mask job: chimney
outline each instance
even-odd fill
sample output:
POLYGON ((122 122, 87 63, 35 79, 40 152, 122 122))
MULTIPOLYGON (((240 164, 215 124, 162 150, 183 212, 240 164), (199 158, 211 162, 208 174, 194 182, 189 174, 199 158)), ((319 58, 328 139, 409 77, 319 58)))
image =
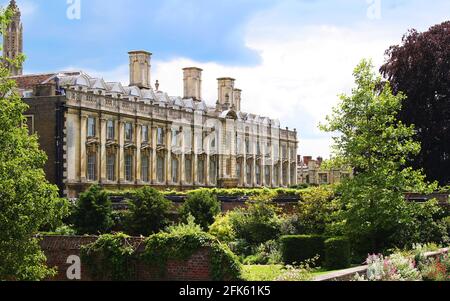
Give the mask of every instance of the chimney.
POLYGON ((304 156, 303 158, 304 164, 308 166, 310 164, 308 163, 312 161, 312 156, 304 156))
POLYGON ((237 112, 241 111, 241 98, 242 90, 238 89, 234 89, 234 108, 237 112))
POLYGON ((202 97, 201 93, 202 81, 202 69, 195 67, 188 67, 190 68, 185 68, 183 69, 184 79, 184 98, 187 99, 191 98, 195 100, 196 101, 201 101, 202 97))
POLYGON ((235 79, 227 77, 223 78, 218 78, 218 107, 219 111, 222 111, 230 109, 233 104, 234 100, 234 85, 235 79))
POLYGON ((150 72, 151 64, 151 53, 146 51, 129 51, 130 71, 130 86, 136 86, 140 88, 147 89, 151 89, 151 76, 150 72))

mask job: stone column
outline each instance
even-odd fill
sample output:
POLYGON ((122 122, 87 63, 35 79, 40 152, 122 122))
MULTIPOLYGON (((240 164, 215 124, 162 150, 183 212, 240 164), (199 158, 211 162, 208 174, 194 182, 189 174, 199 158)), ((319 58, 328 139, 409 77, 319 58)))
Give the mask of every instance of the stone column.
POLYGON ((135 161, 136 163, 135 168, 136 174, 135 178, 137 184, 141 183, 141 147, 142 143, 141 138, 142 124, 138 123, 136 125, 136 134, 135 138, 136 144, 136 157, 135 161))
POLYGON ((206 157, 206 177, 205 182, 204 180, 206 186, 209 186, 211 181, 210 180, 210 155, 209 150, 206 157))
POLYGON ((83 114, 82 113, 80 120, 80 156, 79 160, 80 164, 80 180, 81 182, 85 182, 87 177, 86 172, 87 174, 87 153, 86 149, 87 135, 87 120, 88 116, 83 114))
POLYGON ((106 172, 106 164, 107 160, 106 153, 106 129, 107 121, 105 118, 101 118, 100 121, 100 169, 99 178, 101 183, 106 182, 106 177, 107 179, 106 172))
POLYGON ((253 157, 252 162, 252 186, 255 187, 257 186, 256 175, 256 162, 257 164, 256 157, 256 153, 253 157))
POLYGON ((167 152, 166 161, 166 185, 169 185, 171 182, 171 168, 172 148, 172 138, 171 127, 167 126, 166 129, 167 152))
POLYGON ((198 179, 198 146, 198 142, 196 138, 196 136, 195 125, 192 129, 192 165, 193 163, 192 170, 192 185, 195 186, 197 185, 198 179))
POLYGON ((125 173, 124 146, 124 142, 125 138, 124 131, 124 126, 125 122, 121 120, 120 122, 119 120, 119 130, 118 134, 119 140, 119 160, 118 164, 119 172, 118 177, 119 179, 119 183, 123 183, 125 180, 125 173))
POLYGON ((157 183, 157 175, 156 171, 157 163, 157 150, 156 152, 157 144, 157 128, 152 125, 151 130, 151 143, 152 147, 151 158, 151 169, 150 173, 151 183, 153 184, 157 183))
POLYGON ((183 132, 182 131, 180 135, 181 141, 181 153, 179 163, 179 182, 181 186, 183 186, 186 180, 185 173, 185 146, 186 148, 185 141, 185 133, 183 132))

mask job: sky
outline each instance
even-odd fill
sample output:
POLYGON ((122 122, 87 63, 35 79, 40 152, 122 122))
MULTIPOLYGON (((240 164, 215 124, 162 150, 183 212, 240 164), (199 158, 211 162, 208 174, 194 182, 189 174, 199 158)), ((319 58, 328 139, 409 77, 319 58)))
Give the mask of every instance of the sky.
MULTIPOLYGON (((16 0, 21 9, 24 28, 25 73, 35 73, 68 70, 82 70, 93 76, 128 84, 128 50, 146 50, 152 52, 152 83, 159 79, 160 89, 172 96, 183 95, 182 68, 195 66, 203 69, 203 96, 208 104, 214 105, 217 98, 217 77, 236 77, 236 87, 242 89, 242 111, 279 119, 283 127, 298 130, 300 155, 330 157, 331 134, 323 133, 317 128, 338 102, 338 94, 349 94, 353 85, 352 71, 362 58, 372 59, 377 68, 384 62, 386 49, 401 42, 402 36, 411 28, 423 31, 436 24, 449 20, 450 1, 444 0, 178 0, 16 0)), ((8 1, 0 0, 0 4, 6 5, 8 1)))

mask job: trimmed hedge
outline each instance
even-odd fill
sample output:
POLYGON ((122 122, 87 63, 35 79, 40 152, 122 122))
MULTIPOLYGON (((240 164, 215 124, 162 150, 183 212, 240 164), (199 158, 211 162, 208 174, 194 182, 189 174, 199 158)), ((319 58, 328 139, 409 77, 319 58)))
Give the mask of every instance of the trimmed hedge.
POLYGON ((350 242, 348 238, 342 237, 337 237, 333 238, 325 240, 325 267, 330 270, 343 269, 348 268, 351 263, 351 251, 350 242))
POLYGON ((282 257, 285 264, 299 264, 318 255, 320 256, 318 263, 323 262, 324 252, 324 237, 317 235, 288 235, 280 238, 281 248, 282 257))

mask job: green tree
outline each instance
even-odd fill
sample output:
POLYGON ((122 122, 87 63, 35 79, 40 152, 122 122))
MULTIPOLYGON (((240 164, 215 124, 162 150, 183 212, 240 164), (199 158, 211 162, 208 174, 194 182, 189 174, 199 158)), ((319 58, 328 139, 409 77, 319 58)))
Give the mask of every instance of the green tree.
POLYGON ((132 199, 128 202, 129 206, 129 212, 126 218, 126 228, 129 235, 141 235, 148 236, 159 231, 167 226, 169 222, 169 216, 172 205, 170 201, 164 197, 162 193, 152 188, 145 187, 137 191, 132 199))
MULTIPOLYGON (((27 106, 18 95, 15 82, 9 78, 10 74, 5 62, 0 62, 0 69, 0 280, 40 280, 52 275, 55 272, 46 266, 46 259, 35 236, 42 227, 48 225, 55 227, 61 223, 61 219, 67 214, 67 202, 59 198, 57 187, 48 183, 43 168, 47 159, 46 154, 39 149, 38 139, 36 135, 29 135, 24 116, 27 106)), ((0 13, 0 24, 3 34, 11 17, 11 11, 2 9, 0 13)), ((17 64, 25 58, 22 56, 8 63, 17 64)))
POLYGON ((221 212, 220 203, 217 199, 217 197, 207 190, 200 190, 189 193, 187 198, 185 202, 180 209, 181 216, 185 222, 191 214, 195 218, 195 222, 201 226, 204 231, 208 231, 209 226, 214 223, 215 217, 221 212))
MULTIPOLYGON (((389 82, 382 82, 381 78, 374 73, 372 63, 364 59, 356 68, 354 72, 356 86, 350 96, 342 95, 340 104, 333 111, 333 115, 327 117, 328 124, 320 127, 327 132, 336 132, 340 134, 334 140, 333 152, 340 165, 354 167, 356 172, 355 177, 343 183, 338 188, 341 202, 345 209, 342 213, 345 233, 361 252, 378 252, 394 246, 402 247, 407 242, 400 239, 399 233, 419 222, 415 218, 418 214, 413 212, 416 205, 405 201, 404 193, 408 191, 424 192, 434 188, 428 186, 424 181, 424 175, 419 171, 404 167, 408 159, 420 151, 420 144, 413 139, 415 132, 413 126, 407 126, 395 118, 402 106, 402 102, 405 98, 402 93, 393 95, 389 82)), ((425 211, 429 207, 423 207, 425 211)))
POLYGON ((87 191, 81 194, 76 204, 71 218, 74 225, 74 228, 78 234, 104 234, 110 230, 113 225, 112 210, 112 205, 108 195, 99 185, 95 185, 90 187, 87 191))

